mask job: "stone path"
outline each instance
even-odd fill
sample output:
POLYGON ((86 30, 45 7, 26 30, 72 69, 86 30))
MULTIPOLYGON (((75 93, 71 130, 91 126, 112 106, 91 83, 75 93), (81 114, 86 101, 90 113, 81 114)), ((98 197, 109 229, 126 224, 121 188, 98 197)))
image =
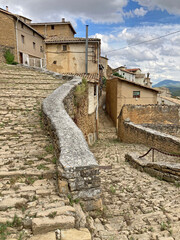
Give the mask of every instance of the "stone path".
POLYGON ((53 154, 53 147, 50 141, 50 137, 44 132, 41 120, 41 106, 42 100, 46 97, 55 89, 65 82, 62 80, 56 79, 49 75, 29 70, 21 67, 4 65, 0 67, 0 181, 0 239, 30 239, 31 233, 35 234, 44 233, 58 228, 74 228, 75 220, 75 211, 73 207, 67 206, 69 202, 67 198, 58 195, 56 188, 56 180, 55 167, 56 159, 53 154))
POLYGON ((124 155, 128 152, 136 151, 141 155, 149 149, 142 145, 128 144, 117 142, 115 134, 114 136, 115 129, 112 128, 112 124, 103 112, 100 113, 100 139, 91 149, 100 165, 112 165, 112 169, 108 170, 101 170, 101 176, 104 207, 103 213, 96 214, 96 219, 91 221, 91 227, 94 232, 94 240, 161 240, 180 240, 180 187, 157 179, 152 177, 145 173, 140 172, 132 167, 124 161, 124 155))

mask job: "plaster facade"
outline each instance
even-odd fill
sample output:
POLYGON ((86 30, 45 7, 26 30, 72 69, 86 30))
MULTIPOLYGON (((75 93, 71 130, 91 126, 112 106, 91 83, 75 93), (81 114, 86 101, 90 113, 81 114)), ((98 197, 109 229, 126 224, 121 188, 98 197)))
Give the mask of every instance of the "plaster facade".
MULTIPOLYGON (((59 43, 46 41, 46 47, 47 67, 48 69, 55 72, 62 73, 81 74, 85 73, 85 40, 81 41, 80 42, 75 39, 74 40, 68 41, 60 41, 59 43)), ((88 73, 91 74, 97 74, 99 70, 98 67, 99 52, 100 46, 99 42, 91 41, 89 41, 88 67, 88 73)))
POLYGON ((114 78, 112 79, 107 80, 106 93, 106 108, 108 113, 112 119, 116 127, 118 127, 118 117, 123 105, 129 104, 134 105, 142 105, 157 104, 157 93, 159 92, 151 88, 146 87, 142 85, 136 84, 121 78, 114 78), (136 94, 140 94, 136 96, 136 94))
POLYGON ((59 36, 63 38, 73 38, 75 33, 76 33, 70 22, 64 22, 54 23, 48 22, 50 23, 31 23, 30 25, 35 29, 41 34, 46 37, 57 36, 59 36))

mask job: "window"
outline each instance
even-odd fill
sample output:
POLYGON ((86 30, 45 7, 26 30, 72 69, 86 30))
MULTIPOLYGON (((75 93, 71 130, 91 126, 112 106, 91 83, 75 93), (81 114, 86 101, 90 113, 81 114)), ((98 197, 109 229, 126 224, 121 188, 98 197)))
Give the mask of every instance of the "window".
POLYGON ((35 32, 33 30, 33 36, 35 36, 35 32))
POLYGON ((57 64, 57 61, 53 61, 53 64, 57 64))
POLYGON ((97 88, 95 83, 94 85, 94 96, 98 95, 97 94, 97 90, 96 92, 97 88))
POLYGON ((54 25, 51 25, 51 30, 54 30, 55 26, 54 28, 54 25))
POLYGON ((33 42, 33 49, 36 49, 36 44, 37 43, 33 42))
POLYGON ((67 51, 67 45, 63 45, 63 51, 67 51))
POLYGON ((24 35, 21 35, 21 40, 23 44, 25 43, 25 39, 24 35))
POLYGON ((24 28, 24 24, 22 22, 21 24, 21 28, 24 28))
POLYGON ((40 46, 40 52, 43 52, 43 48, 44 47, 40 46))
POLYGON ((140 91, 133 91, 133 98, 140 98, 140 91))

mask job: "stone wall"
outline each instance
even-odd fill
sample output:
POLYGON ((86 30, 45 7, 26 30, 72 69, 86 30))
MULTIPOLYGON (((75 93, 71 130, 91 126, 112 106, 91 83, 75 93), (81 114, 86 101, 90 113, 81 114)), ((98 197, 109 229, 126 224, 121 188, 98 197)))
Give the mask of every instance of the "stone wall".
POLYGON ((74 116, 73 104, 73 91, 76 86, 81 83, 81 78, 75 76, 72 80, 66 83, 57 89, 49 96, 44 100, 42 108, 44 115, 44 121, 46 128, 50 130, 50 133, 54 143, 58 160, 57 161, 57 166, 58 184, 60 193, 64 193, 69 194, 75 199, 79 199, 83 202, 84 208, 88 211, 90 211, 101 208, 100 187, 99 168, 97 163, 93 155, 90 151, 87 143, 82 132, 77 126, 71 118, 75 117, 74 116))
POLYGON ((163 105, 165 106, 159 105, 124 105, 120 113, 119 118, 124 119, 124 120, 128 118, 130 119, 130 121, 136 124, 144 124, 148 123, 163 124, 173 124, 180 125, 180 107, 178 106, 173 106, 163 105))
POLYGON ((162 151, 169 153, 179 153, 180 155, 180 139, 176 137, 166 134, 160 132, 149 128, 144 127, 140 125, 137 125, 129 121, 125 121, 119 124, 118 135, 119 140, 124 142, 131 143, 135 143, 147 145, 147 146, 156 148, 162 151))
POLYGON ((170 124, 142 124, 142 126, 153 129, 159 131, 163 133, 169 134, 180 138, 180 125, 170 124))
POLYGON ((144 158, 142 158, 140 159, 135 153, 125 154, 125 160, 131 164, 136 168, 141 171, 144 171, 151 175, 159 178, 160 179, 170 182, 180 182, 180 166, 179 162, 178 164, 167 163, 149 162, 144 158))

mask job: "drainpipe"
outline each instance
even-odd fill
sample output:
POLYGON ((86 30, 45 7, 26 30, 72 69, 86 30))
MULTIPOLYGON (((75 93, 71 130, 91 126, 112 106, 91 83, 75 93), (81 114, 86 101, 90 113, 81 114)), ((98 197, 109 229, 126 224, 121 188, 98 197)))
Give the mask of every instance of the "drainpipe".
POLYGON ((16 40, 17 54, 17 60, 19 64, 19 49, 18 36, 18 20, 19 20, 17 17, 16 26, 16 40))
POLYGON ((86 25, 86 61, 85 59, 86 63, 85 69, 86 71, 86 76, 88 73, 88 25, 86 25))
POLYGON ((97 84, 96 86, 96 92, 97 100, 96 113, 96 127, 97 141, 98 139, 98 115, 99 101, 99 95, 98 91, 99 93, 98 86, 97 84))

